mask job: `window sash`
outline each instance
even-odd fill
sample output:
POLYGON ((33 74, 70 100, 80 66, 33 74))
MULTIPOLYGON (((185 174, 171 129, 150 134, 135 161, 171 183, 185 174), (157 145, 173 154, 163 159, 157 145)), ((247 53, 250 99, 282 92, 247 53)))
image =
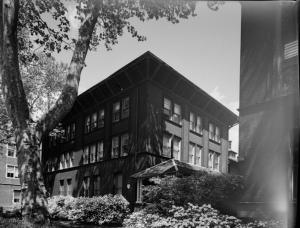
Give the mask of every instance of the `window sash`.
POLYGON ((15 203, 19 203, 21 199, 21 190, 13 190, 13 202, 15 203))
POLYGON ((195 160, 196 165, 201 165, 201 149, 203 149, 199 146, 197 146, 196 149, 196 162, 195 160))
POLYGON ((196 131, 197 133, 202 134, 202 121, 201 117, 197 116, 196 127, 196 131))
POLYGON ((195 115, 192 113, 190 113, 190 130, 194 131, 195 129, 195 115))
POLYGON ((115 173, 114 178, 114 194, 122 194, 122 190, 123 174, 121 173, 115 173))
POLYGON ((170 140, 171 138, 169 136, 165 135, 163 135, 163 156, 170 157, 171 157, 171 149, 170 140))
POLYGON ((94 178, 94 194, 95 196, 99 196, 100 194, 100 185, 101 181, 100 183, 101 180, 100 175, 95 175, 94 178))
POLYGON ((195 149, 195 145, 191 143, 189 143, 189 163, 194 164, 194 159, 195 149))
POLYGON ((102 161, 103 159, 103 141, 101 141, 97 143, 97 158, 96 156, 97 161, 102 161))
POLYGON ((121 140, 121 156, 127 156, 128 154, 128 134, 126 133, 127 134, 123 134, 121 140))
POLYGON ((83 157, 84 155, 83 160, 83 164, 88 164, 89 162, 89 146, 85 146, 84 149, 84 153, 83 157))
POLYGON ((167 118, 170 119, 171 117, 171 101, 166 98, 164 98, 164 111, 163 111, 167 118))
POLYGON ((119 137, 114 137, 112 140, 112 158, 118 158, 119 156, 119 137))
POLYGON ((84 133, 89 133, 90 131, 90 116, 87 116, 85 122, 85 126, 84 133))
POLYGON ((104 127, 104 109, 102 109, 99 111, 98 122, 98 128, 104 127))
POLYGON ((123 105, 122 110, 122 118, 126 118, 129 117, 129 97, 125 98, 122 100, 122 107, 123 105))
POLYGON ((117 102, 113 104, 113 122, 116 122, 120 120, 120 102, 117 102))
POLYGON ((180 159, 180 141, 178 139, 174 139, 173 142, 173 157, 178 160, 180 159))
POLYGON ((97 121, 98 123, 97 118, 97 113, 93 113, 92 116, 91 126, 91 130, 93 131, 97 129, 97 121))
POLYGON ((213 166, 213 152, 209 152, 208 166, 208 168, 211 168, 212 170, 213 166))
POLYGON ((8 148, 7 155, 9 157, 16 157, 15 154, 16 156, 15 151, 16 150, 9 149, 8 148))
POLYGON ((179 124, 180 124, 181 120, 180 117, 181 119, 181 106, 175 103, 174 106, 173 121, 179 124))
POLYGON ((90 163, 92 163, 96 162, 96 144, 92 144, 90 147, 90 163))

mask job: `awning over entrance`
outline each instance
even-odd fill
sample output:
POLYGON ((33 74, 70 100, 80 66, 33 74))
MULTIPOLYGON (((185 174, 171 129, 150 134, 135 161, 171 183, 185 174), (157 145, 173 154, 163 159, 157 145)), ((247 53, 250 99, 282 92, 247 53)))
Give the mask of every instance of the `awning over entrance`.
POLYGON ((210 170, 204 167, 202 167, 190 164, 174 159, 171 159, 166 161, 142 171, 131 176, 133 178, 137 178, 141 179, 148 178, 156 176, 171 174, 179 173, 186 174, 191 174, 196 171, 210 172, 210 170))

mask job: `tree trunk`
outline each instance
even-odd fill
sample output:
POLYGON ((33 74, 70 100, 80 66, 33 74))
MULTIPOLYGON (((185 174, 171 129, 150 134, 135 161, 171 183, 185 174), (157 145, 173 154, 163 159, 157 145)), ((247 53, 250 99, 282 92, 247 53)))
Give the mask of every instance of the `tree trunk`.
POLYGON ((21 191, 22 201, 21 200, 22 208, 22 215, 23 219, 29 222, 36 224, 44 224, 49 222, 49 218, 47 198, 47 191, 44 182, 43 175, 43 171, 40 158, 39 149, 40 142, 35 138, 34 133, 35 130, 29 127, 26 129, 22 130, 18 136, 17 153, 18 164, 20 176, 21 191))
POLYGON ((60 96, 53 107, 36 123, 33 123, 30 117, 29 108, 23 86, 19 69, 17 42, 18 44, 17 31, 17 27, 19 4, 19 0, 0 0, 3 5, 3 14, 0 21, 3 25, 3 30, 1 31, 0 50, 0 75, 3 83, 1 83, 4 101, 7 112, 13 124, 17 153, 18 164, 22 194, 21 195, 23 219, 36 224, 43 224, 49 222, 49 216, 47 198, 47 191, 44 184, 42 168, 39 153, 39 147, 42 140, 59 123, 70 110, 77 97, 81 72, 83 68, 89 45, 99 12, 99 8, 100 1, 96 1, 94 7, 90 10, 81 26, 79 38, 74 51, 67 76, 66 83, 60 96))

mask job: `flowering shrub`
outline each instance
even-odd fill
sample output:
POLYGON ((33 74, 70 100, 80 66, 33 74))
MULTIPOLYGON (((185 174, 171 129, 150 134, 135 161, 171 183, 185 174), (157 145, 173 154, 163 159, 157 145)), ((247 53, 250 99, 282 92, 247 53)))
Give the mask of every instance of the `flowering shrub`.
POLYGON ((121 223, 126 215, 129 213, 129 204, 127 200, 121 195, 106 195, 104 196, 100 196, 89 198, 82 197, 76 198, 69 196, 54 196, 48 199, 48 204, 49 212, 52 218, 55 218, 71 220, 75 220, 87 222, 92 222, 100 225, 104 223, 108 224, 113 222, 116 223, 121 223))
POLYGON ((198 227, 205 228, 229 228, 233 227, 238 228, 257 228, 261 227, 272 228, 276 228, 283 227, 281 222, 277 221, 259 222, 244 224, 240 220, 233 216, 229 216, 220 214, 217 210, 213 209, 210 205, 196 206, 189 203, 186 207, 176 206, 172 206, 172 209, 169 210, 169 216, 164 215, 157 213, 153 214, 149 214, 146 210, 142 210, 134 213, 127 217, 124 221, 123 226, 127 228, 172 228, 187 227, 194 228, 198 227))
POLYGON ((150 213, 159 213, 167 215, 169 210, 173 206, 171 205, 182 206, 187 205, 187 203, 191 203, 198 205, 210 204, 214 207, 222 208, 228 200, 230 202, 231 199, 242 187, 241 183, 243 179, 239 176, 227 174, 214 174, 207 172, 199 171, 192 174, 194 175, 179 178, 174 176, 167 176, 163 178, 157 177, 149 179, 154 185, 143 186, 143 201, 145 202, 146 210, 150 213))

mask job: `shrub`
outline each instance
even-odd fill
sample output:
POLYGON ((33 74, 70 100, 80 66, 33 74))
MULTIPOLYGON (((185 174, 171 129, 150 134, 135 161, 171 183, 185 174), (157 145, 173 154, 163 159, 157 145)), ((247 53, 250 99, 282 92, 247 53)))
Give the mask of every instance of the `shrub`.
POLYGON ((49 211, 52 218, 66 219, 70 220, 74 220, 86 222, 92 222, 98 224, 121 223, 125 217, 129 212, 129 204, 127 200, 121 195, 107 195, 103 196, 100 196, 89 198, 82 197, 76 198, 69 196, 54 196, 48 199, 49 211))
POLYGON ((146 210, 151 213, 161 213, 167 215, 168 211, 172 205, 181 206, 187 205, 187 203, 191 203, 198 205, 210 204, 217 208, 224 206, 226 201, 230 200, 242 187, 241 183, 243 179, 239 176, 227 174, 212 174, 207 172, 199 171, 190 176, 181 178, 173 176, 167 176, 163 178, 156 177, 149 180, 155 184, 153 185, 143 186, 143 201, 145 202, 146 210))
POLYGON ((146 210, 142 210, 134 213, 127 217, 124 221, 123 226, 126 228, 172 228, 187 227, 194 228, 198 227, 209 228, 256 228, 262 227, 271 228, 276 228, 283 227, 282 222, 278 221, 257 222, 245 224, 242 224, 241 220, 240 220, 233 216, 229 216, 220 214, 217 210, 213 209, 210 205, 196 206, 189 203, 186 207, 177 206, 173 206, 169 211, 169 216, 157 213, 153 214, 149 214, 146 210))
POLYGON ((1 218, 0 216, 0 227, 9 228, 56 228, 60 227, 53 224, 49 225, 45 225, 41 226, 41 225, 38 226, 17 218, 1 218))

